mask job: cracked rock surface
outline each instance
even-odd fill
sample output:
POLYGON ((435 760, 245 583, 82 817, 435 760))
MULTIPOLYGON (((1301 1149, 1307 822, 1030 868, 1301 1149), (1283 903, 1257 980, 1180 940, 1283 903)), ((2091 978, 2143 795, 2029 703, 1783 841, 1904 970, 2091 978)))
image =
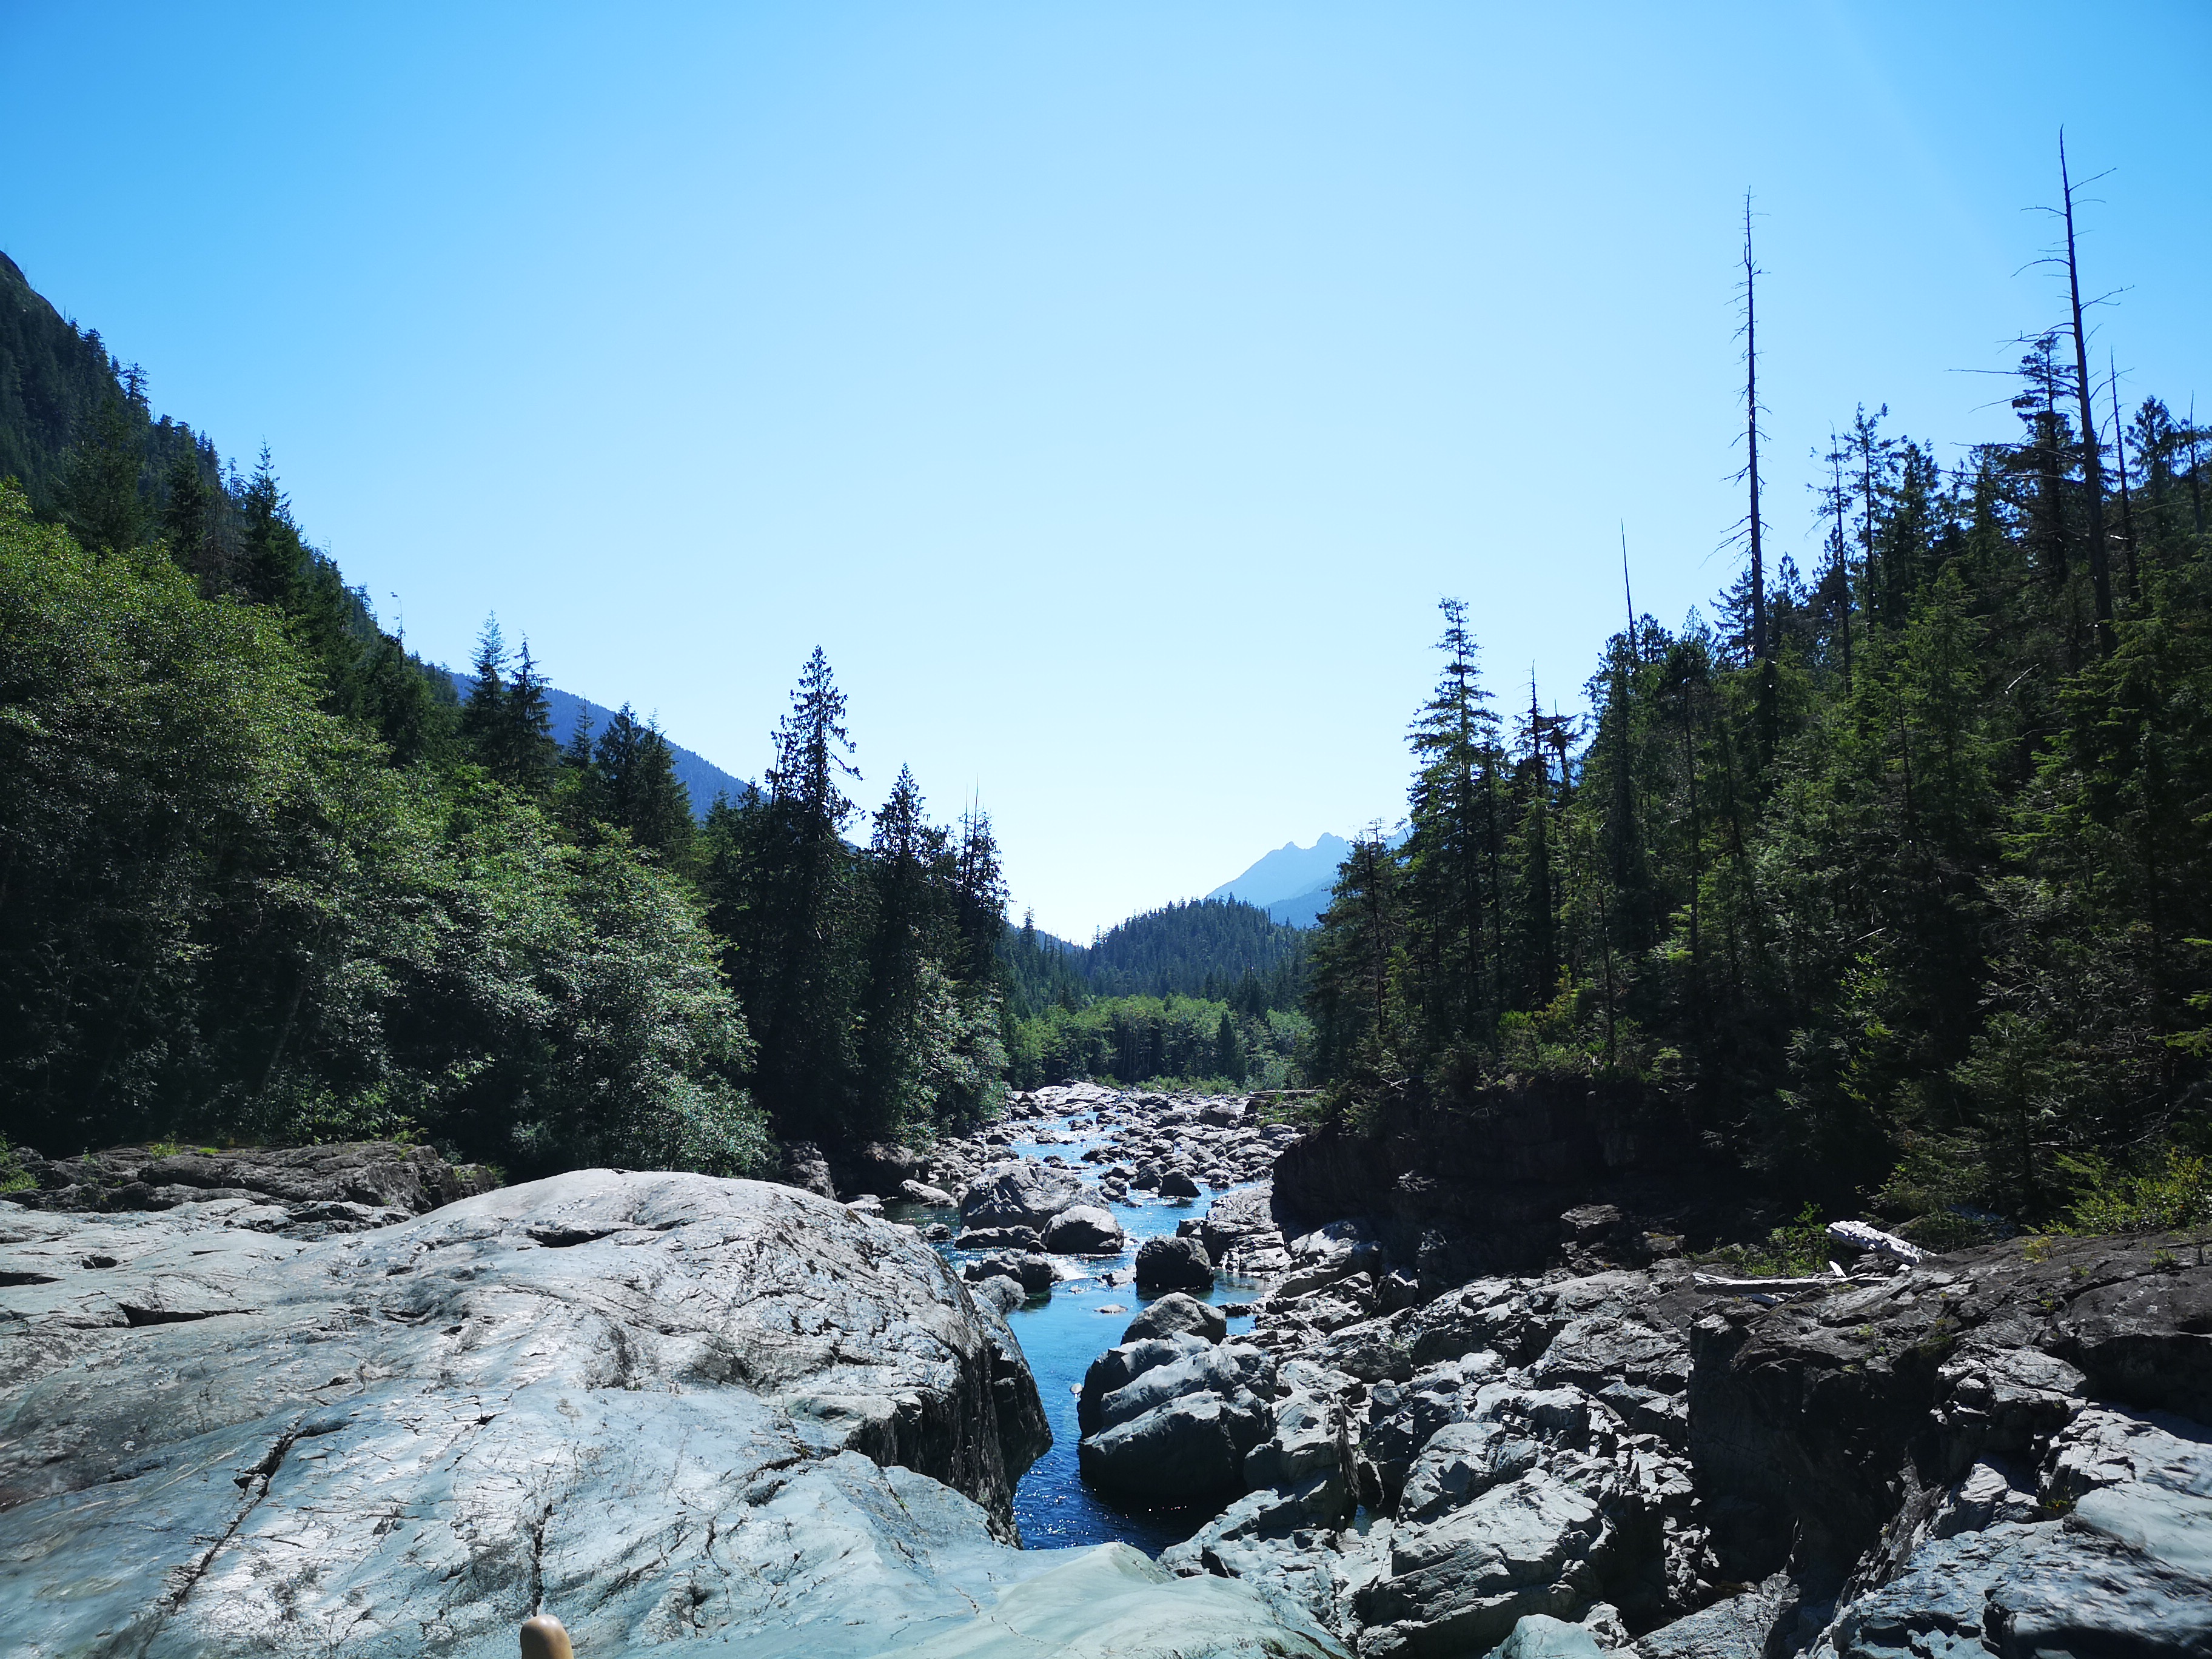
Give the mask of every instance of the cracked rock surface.
POLYGON ((93 1217, 24 1212, 0 1215, 0 1626, 8 1651, 37 1655, 511 1655, 517 1621, 539 1607, 557 1613, 592 1659, 708 1637, 737 1654, 1022 1653, 1083 1601, 1114 1606, 1132 1637, 1112 1652, 1328 1655, 1333 1647, 1243 1586, 1184 1587, 1125 1553, 1010 1549, 1012 1485, 1048 1440, 1034 1383, 1005 1324, 916 1236, 788 1187, 599 1170, 477 1195, 398 1225, 321 1239, 289 1238, 177 1211, 93 1217))
MULTIPOLYGON (((1403 1270, 1382 1230, 1353 1218, 1289 1241, 1287 1270, 1259 1301, 1259 1328, 1239 1343, 1277 1358, 1273 1386, 1251 1389, 1267 1431, 1242 1464, 1243 1496, 1161 1560, 1176 1571, 1250 1583, 1273 1604, 1300 1609, 1364 1656, 1636 1652, 1653 1659, 2025 1659, 2035 1654, 2212 1659, 2212 1288, 2197 1241, 2094 1239, 2000 1245, 1895 1269, 1728 1292, 1679 1262, 1469 1280, 1395 1310, 1384 1286, 1403 1270)), ((1094 1370, 1104 1382, 1152 1360, 1148 1401, 1181 1377, 1140 1342, 1109 1352, 1094 1370)))

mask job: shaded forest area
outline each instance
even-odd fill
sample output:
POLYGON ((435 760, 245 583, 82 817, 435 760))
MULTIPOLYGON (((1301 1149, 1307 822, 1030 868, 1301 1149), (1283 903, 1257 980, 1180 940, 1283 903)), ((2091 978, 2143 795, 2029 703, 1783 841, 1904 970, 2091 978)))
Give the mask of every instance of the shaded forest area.
POLYGON ((2212 1218, 2206 1071, 2212 1028, 2212 568, 2203 433, 2154 395, 2124 410, 2116 380, 2094 373, 2082 324, 2069 182, 2055 265, 2066 286, 2061 323, 2021 344, 2012 440, 1975 447, 1956 467, 1863 408, 1823 455, 1825 544, 1809 571, 1765 556, 1752 251, 1745 245, 1747 568, 1714 611, 1674 630, 1631 610, 1588 683, 1586 725, 1501 708, 1481 682, 1465 606, 1446 601, 1437 686, 1411 728, 1410 837, 1395 850, 1370 833, 1346 860, 1313 949, 1314 1062, 1334 1111, 1364 1121, 1407 1099, 1463 1103, 1503 1076, 1545 1073, 1632 1078, 1681 1103, 1703 1136, 1786 1193, 1842 1210, 1866 1202, 1928 1241, 1948 1243, 2016 1226, 2174 1226, 2212 1218))

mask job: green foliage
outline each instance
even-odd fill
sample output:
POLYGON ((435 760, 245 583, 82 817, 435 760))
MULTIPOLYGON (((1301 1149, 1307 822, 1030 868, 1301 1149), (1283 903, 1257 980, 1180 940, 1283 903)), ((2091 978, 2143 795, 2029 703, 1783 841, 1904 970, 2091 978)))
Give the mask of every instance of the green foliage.
POLYGON ((2060 1158, 2061 1170, 2074 1182, 2075 1196, 2067 1211, 2069 1231, 2089 1234, 2132 1233, 2183 1231, 2212 1224, 2212 1160, 2166 1146, 2148 1164, 2130 1172, 2118 1171, 2110 1161, 2094 1153, 2060 1158))
POLYGON ((1077 1010, 1056 1006, 1015 1024, 1007 1060, 1009 1079, 1018 1089, 1089 1079, 1181 1089, 1218 1082, 1223 1087, 1285 1088, 1302 1083, 1304 1057, 1313 1039, 1310 1021, 1292 1011, 1272 1011, 1258 1016, 1239 1015, 1225 1003, 1182 996, 1099 999, 1077 1010), (1243 1069, 1233 1075, 1222 1069, 1224 1024, 1231 1030, 1243 1069))
POLYGON ((1960 1243, 2081 1214, 2113 1224, 2180 1204, 2142 1171, 2212 1141, 2212 542, 2203 520, 2200 440, 2148 399, 2134 422, 2142 501, 2115 551, 2133 563, 2109 632, 2095 625, 2070 366, 2039 339, 2022 362, 2020 441, 1980 447, 1954 472, 1863 409, 1832 458, 1828 544, 1809 582, 1786 557, 1771 572, 1767 654, 1752 658, 1747 588, 1722 596, 1723 630, 1693 615, 1676 631, 1638 617, 1605 647, 1578 733, 1530 701, 1511 731, 1491 711, 1465 607, 1447 601, 1437 689, 1415 716, 1407 836, 1368 836, 1346 861, 1312 948, 1313 1066, 1334 1109, 1358 1122, 1401 1094, 1447 1099, 1511 1075, 1612 1074, 1667 1096, 1698 1134, 1784 1193, 1839 1210, 1871 1201, 1924 1243, 1960 1243), (2078 1189, 2092 1159, 2138 1183, 2091 1202, 2078 1189))
POLYGON ((0 994, 15 1014, 0 1032, 0 1103, 23 1139, 50 1152, 182 1133, 305 1139, 419 1132, 469 1156, 501 1158, 529 1174, 587 1161, 738 1171, 765 1167, 770 1149, 740 1086, 750 1048, 693 899, 678 879, 640 862, 623 840, 574 846, 536 805, 473 770, 395 769, 377 738, 321 704, 316 661, 276 608, 204 599, 185 573, 151 550, 97 556, 27 517, 21 494, 0 493, 0 994))
POLYGON ((766 792, 740 803, 718 800, 702 829, 698 861, 711 925, 724 943, 723 962, 749 1012, 760 1045, 750 1083, 782 1137, 849 1145, 882 1138, 925 1138, 996 1115, 1003 1102, 1007 1040, 996 945, 1005 933, 1005 892, 988 816, 971 809, 957 833, 928 823, 920 791, 903 769, 863 851, 843 838, 854 811, 841 782, 852 775, 843 696, 819 649, 809 659, 775 738, 777 755, 766 792))
POLYGON ((1773 1228, 1764 1241, 1755 1244, 1729 1246, 1698 1258, 1729 1273, 1747 1277, 1806 1277, 1826 1272, 1829 1257, 1825 1226, 1819 1206, 1808 1203, 1792 1222, 1773 1228))

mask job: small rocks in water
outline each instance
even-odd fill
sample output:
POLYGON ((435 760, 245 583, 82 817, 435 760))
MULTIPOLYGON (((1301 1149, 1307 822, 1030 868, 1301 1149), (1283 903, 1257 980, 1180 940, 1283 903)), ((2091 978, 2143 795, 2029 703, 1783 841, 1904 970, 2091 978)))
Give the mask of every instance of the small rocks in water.
POLYGON ((930 1224, 924 1231, 924 1239, 933 1243, 950 1242, 954 1236, 949 1225, 941 1222, 930 1224))
POLYGON ((1170 1170, 1161 1176, 1158 1188, 1164 1197, 1173 1198, 1194 1199, 1200 1196, 1200 1188, 1189 1176, 1179 1170, 1170 1170))
MULTIPOLYGON (((1094 1310, 1096 1313, 1103 1315, 1117 1315, 1127 1312, 1127 1305, 1117 1304, 1105 1304, 1094 1310)), ((1082 1390, 1079 1383, 1073 1386, 1072 1391, 1079 1394, 1082 1390)))
POLYGON ((1139 1290, 1211 1290, 1214 1282, 1213 1268, 1203 1246, 1196 1238, 1157 1237, 1146 1240, 1136 1253, 1135 1281, 1139 1290))
POLYGON ((975 1300, 989 1307, 1003 1319, 1028 1300, 1029 1292, 1019 1280, 1006 1274, 995 1273, 971 1284, 971 1294, 975 1300))
POLYGON ((963 1230, 951 1240, 956 1249, 981 1250, 1013 1250, 1018 1252, 1039 1251, 1043 1248, 1042 1235, 1035 1229, 1025 1225, 999 1228, 969 1228, 963 1230))
POLYGON ((1000 1253, 969 1261, 963 1268, 963 1276, 972 1283, 979 1283, 994 1276, 1006 1276, 1018 1281, 1030 1296, 1048 1294, 1057 1277, 1051 1261, 1042 1255, 1000 1253))
POLYGON ((1254 1304, 1248 1302, 1235 1302, 1217 1304, 1224 1318, 1238 1318, 1250 1316, 1254 1311, 1254 1304))
POLYGON ((1182 1292, 1171 1292, 1155 1300, 1133 1320, 1123 1334, 1123 1343, 1174 1334, 1194 1335, 1208 1342, 1219 1342, 1226 1334, 1226 1318, 1219 1310, 1182 1292))

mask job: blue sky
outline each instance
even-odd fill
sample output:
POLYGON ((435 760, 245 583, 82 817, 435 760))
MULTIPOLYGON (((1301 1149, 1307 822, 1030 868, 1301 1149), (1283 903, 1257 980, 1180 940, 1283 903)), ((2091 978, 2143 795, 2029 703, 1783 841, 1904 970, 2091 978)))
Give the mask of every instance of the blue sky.
POLYGON ((680 742, 752 775, 802 659, 819 642, 848 690, 868 804, 908 762, 942 816, 977 788, 1000 828, 1017 904, 1069 935, 1226 880, 1269 848, 1402 811, 1405 726, 1431 679, 1438 596, 1466 597, 1499 696, 1573 702, 1620 611, 1617 526, 1626 520, 1639 605, 1672 623, 1729 580, 1741 410, 1734 295, 1743 191, 1755 196, 1774 549, 1814 550, 1808 453, 1863 401, 1950 456, 2003 432, 2011 341, 2060 317, 2054 282, 2026 266, 2047 243, 2060 122, 2090 191, 2084 257, 2124 391, 2212 403, 2212 218, 2200 132, 2212 81, 2212 7, 1334 4, 67 7, 0 1, 0 245, 54 302, 147 369, 155 401, 246 459, 266 440, 303 523, 425 653, 458 663, 490 610, 570 690, 653 712, 680 742))

